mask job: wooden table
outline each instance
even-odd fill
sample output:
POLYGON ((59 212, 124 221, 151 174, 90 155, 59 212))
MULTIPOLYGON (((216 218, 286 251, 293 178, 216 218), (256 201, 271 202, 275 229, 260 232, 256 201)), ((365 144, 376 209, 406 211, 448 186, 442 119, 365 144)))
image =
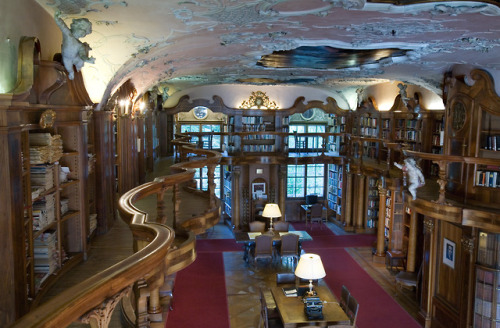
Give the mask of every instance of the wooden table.
POLYGON ((347 315, 340 306, 337 299, 336 299, 327 286, 315 286, 314 289, 317 293, 317 295, 323 302, 323 320, 308 320, 304 312, 304 304, 301 297, 289 297, 285 296, 282 287, 275 287, 271 288, 271 291, 276 303, 276 306, 280 314, 283 324, 285 328, 291 328, 308 326, 327 327, 338 325, 349 325, 350 321, 347 315))
MULTIPOLYGON (((252 246, 255 242, 255 237, 263 233, 260 232, 240 232, 234 232, 235 240, 238 243, 244 243, 244 260, 248 262, 248 257, 250 250, 252 246)), ((305 240, 312 240, 312 237, 305 231, 298 231, 278 232, 274 231, 273 236, 273 244, 280 242, 282 234, 293 233, 299 235, 299 257, 301 250, 301 242, 305 240)))

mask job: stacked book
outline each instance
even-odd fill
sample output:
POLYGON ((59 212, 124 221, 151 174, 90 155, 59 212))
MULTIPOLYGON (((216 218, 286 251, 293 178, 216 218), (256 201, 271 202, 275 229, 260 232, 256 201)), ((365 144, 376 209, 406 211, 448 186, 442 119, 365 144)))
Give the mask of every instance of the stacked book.
POLYGON ((53 136, 49 133, 29 133, 30 157, 30 163, 35 164, 52 163, 59 160, 62 155, 63 151, 62 139, 60 135, 55 135, 53 136))
POLYGON ((37 231, 42 230, 53 222, 55 221, 55 194, 50 194, 37 201, 33 203, 33 230, 37 231))
POLYGON ((89 217, 89 235, 90 235, 96 230, 97 226, 97 214, 91 214, 89 217))
POLYGON ((54 185, 53 169, 53 165, 35 165, 30 167, 30 178, 32 189, 37 190, 45 191, 51 189, 54 185))
POLYGON ((34 241, 34 271, 37 277, 37 285, 42 283, 48 275, 52 274, 58 267, 58 255, 56 243, 56 234, 55 230, 50 232, 46 232, 37 237, 34 241))
POLYGON ((60 202, 61 210, 61 215, 62 215, 66 214, 69 210, 69 199, 67 198, 61 198, 60 202))

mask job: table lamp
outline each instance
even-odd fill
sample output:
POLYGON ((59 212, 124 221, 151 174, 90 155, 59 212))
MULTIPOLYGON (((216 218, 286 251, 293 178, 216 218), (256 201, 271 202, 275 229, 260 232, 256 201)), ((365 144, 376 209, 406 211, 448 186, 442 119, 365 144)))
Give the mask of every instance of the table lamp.
POLYGON ((325 277, 326 275, 321 259, 319 255, 310 253, 306 253, 301 256, 298 263, 295 273, 296 276, 303 279, 309 280, 309 291, 306 296, 314 296, 313 287, 312 281, 318 279, 325 277))
POLYGON ((263 211, 262 216, 270 219, 270 223, 269 232, 271 235, 273 232, 273 228, 272 226, 273 222, 273 218, 281 217, 281 212, 278 205, 279 204, 267 203, 263 211))

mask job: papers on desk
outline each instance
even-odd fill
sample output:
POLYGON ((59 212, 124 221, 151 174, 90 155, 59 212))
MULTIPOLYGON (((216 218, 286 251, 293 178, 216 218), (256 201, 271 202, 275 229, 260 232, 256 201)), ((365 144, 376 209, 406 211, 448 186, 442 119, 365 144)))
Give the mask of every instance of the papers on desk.
POLYGON ((261 232, 248 232, 248 236, 250 240, 254 240, 256 236, 258 236, 262 234, 261 232))
POLYGON ((285 296, 290 297, 297 297, 298 295, 297 289, 294 287, 283 287, 282 289, 284 293, 285 296))

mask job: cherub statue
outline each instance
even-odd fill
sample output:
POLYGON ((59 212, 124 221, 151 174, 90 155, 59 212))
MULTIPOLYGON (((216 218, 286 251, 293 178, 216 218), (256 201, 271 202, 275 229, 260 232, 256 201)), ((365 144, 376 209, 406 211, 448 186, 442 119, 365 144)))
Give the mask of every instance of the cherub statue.
POLYGON ((416 189, 424 185, 425 185, 425 179, 420 169, 416 164, 415 160, 409 157, 404 159, 404 165, 399 164, 395 162, 394 165, 400 169, 408 175, 408 179, 410 184, 408 189, 413 198, 416 199, 416 189))
POLYGON ((407 106, 409 98, 408 99, 407 90, 407 85, 401 84, 403 83, 398 83, 398 85, 397 85, 400 90, 399 93, 401 96, 401 101, 405 104, 403 105, 407 106))
POLYGON ((73 65, 75 66, 77 71, 80 71, 85 62, 94 63, 96 59, 93 57, 89 57, 89 52, 91 48, 88 43, 78 40, 92 32, 92 24, 87 18, 73 19, 70 29, 60 17, 61 15, 60 11, 55 12, 55 21, 63 33, 62 50, 62 57, 64 66, 69 74, 69 79, 74 80, 74 72, 73 65))

